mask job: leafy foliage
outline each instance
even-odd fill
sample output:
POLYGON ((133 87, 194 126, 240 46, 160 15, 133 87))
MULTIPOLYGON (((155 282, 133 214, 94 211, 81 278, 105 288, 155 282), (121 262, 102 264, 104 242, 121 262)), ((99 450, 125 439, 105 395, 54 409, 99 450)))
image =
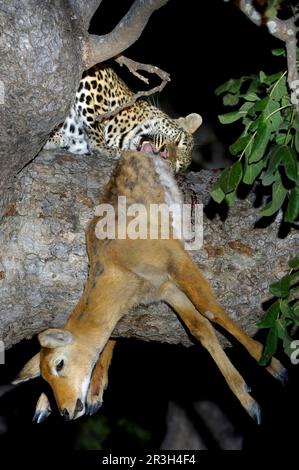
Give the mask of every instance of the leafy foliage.
POLYGON ((276 298, 268 309, 258 325, 259 328, 265 328, 269 329, 265 346, 260 362, 261 365, 266 365, 271 357, 277 351, 278 339, 282 340, 285 353, 290 356, 292 351, 291 347, 291 343, 293 339, 293 334, 299 325, 299 299, 298 295, 299 291, 299 255, 289 262, 290 271, 277 282, 270 286, 270 292, 276 298))
MULTIPOLYGON (((290 100, 286 78, 286 72, 280 72, 269 75, 262 71, 257 75, 245 76, 238 79, 231 79, 217 88, 215 94, 223 96, 223 104, 235 109, 219 116, 220 122, 225 125, 237 122, 243 129, 238 139, 229 147, 230 152, 237 160, 232 166, 224 171, 214 187, 211 194, 212 198, 220 204, 224 200, 229 206, 234 202, 237 189, 242 181, 247 185, 252 185, 257 181, 264 186, 271 186, 272 194, 268 203, 261 211, 261 215, 268 217, 273 215, 283 208, 285 221, 291 223, 299 217, 299 116, 290 100)), ((285 51, 277 49, 272 52, 276 55, 282 55, 285 51)))

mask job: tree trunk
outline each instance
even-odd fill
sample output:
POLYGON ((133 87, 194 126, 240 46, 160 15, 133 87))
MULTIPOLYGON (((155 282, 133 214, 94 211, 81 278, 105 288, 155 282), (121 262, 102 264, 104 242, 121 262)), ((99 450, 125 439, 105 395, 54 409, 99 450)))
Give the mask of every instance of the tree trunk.
MULTIPOLYGON (((115 161, 103 155, 83 156, 48 151, 44 151, 17 176, 15 184, 15 202, 6 206, 0 229, 0 337, 8 347, 49 327, 63 325, 80 296, 88 269, 84 231, 93 214, 101 190, 108 180, 115 161)), ((252 207, 252 199, 238 200, 231 209, 224 223, 217 217, 212 220, 204 217, 204 245, 201 250, 190 252, 194 259, 211 283, 221 302, 235 320, 250 334, 255 334, 257 321, 262 312, 261 303, 269 298, 268 285, 288 270, 287 262, 298 248, 298 236, 294 233, 289 234, 287 241, 277 237, 279 220, 264 229, 254 229, 254 224, 258 216, 257 210, 252 207)), ((192 344, 180 322, 168 306, 162 304, 138 308, 122 319, 117 326, 114 333, 116 337, 131 337, 147 340, 173 343, 192 344)), ((203 171, 199 173, 189 173, 186 177, 186 185, 196 191, 199 201, 205 203, 209 202, 209 191, 218 176, 217 172, 203 171)))
POLYGON ((210 401, 202 400, 191 404, 191 409, 187 411, 177 403, 173 401, 169 401, 167 416, 167 431, 160 448, 166 450, 212 450, 216 449, 229 450, 242 450, 242 436, 235 430, 233 425, 216 403, 210 401))
POLYGON ((0 121, 1 125, 0 142, 0 218, 3 213, 4 207, 15 200, 14 180, 18 172, 38 154, 54 127, 65 119, 73 102, 83 71, 96 63, 101 62, 119 54, 137 40, 153 12, 165 4, 169 0, 135 0, 126 15, 110 33, 103 36, 88 35, 88 29, 92 16, 103 0, 0 0, 0 55, 1 59, 0 78, 0 121))
POLYGON ((56 0, 47 1, 25 0, 12 1, 0 0, 0 27, 1 31, 0 50, 1 61, 0 82, 3 98, 0 108, 1 133, 0 138, 0 217, 4 208, 14 197, 14 179, 17 173, 38 154, 52 129, 66 117, 83 71, 78 31, 67 2, 56 0))

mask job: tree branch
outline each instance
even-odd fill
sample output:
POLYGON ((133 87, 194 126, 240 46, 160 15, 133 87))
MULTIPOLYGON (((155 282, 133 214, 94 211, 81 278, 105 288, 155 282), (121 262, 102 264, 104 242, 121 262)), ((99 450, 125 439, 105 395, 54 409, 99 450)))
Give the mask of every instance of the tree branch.
MULTIPOLYGON (((116 160, 99 154, 81 156, 55 151, 43 152, 16 177, 16 202, 7 206, 5 214, 0 223, 0 339, 8 347, 49 327, 62 326, 80 297, 87 273, 88 263, 86 252, 85 233, 86 226, 93 216, 102 189, 108 181, 116 160)), ((189 253, 207 277, 221 302, 238 324, 251 335, 256 332, 256 324, 262 313, 261 303, 270 298, 268 286, 288 270, 287 261, 292 257, 298 246, 298 236, 294 230, 289 234, 287 242, 277 237, 279 220, 264 228, 253 229, 258 215, 251 202, 255 199, 253 194, 251 199, 237 200, 223 223, 218 216, 211 220, 204 216, 204 245, 202 249, 189 253)), ((173 311, 166 304, 160 303, 145 307, 137 307, 120 321, 114 332, 114 336, 187 345, 191 343, 183 327, 173 311)), ((197 173, 190 173, 179 185, 196 192, 199 201, 206 204, 209 200, 211 188, 220 175, 217 171, 204 171, 197 173)))
POLYGON ((135 61, 122 55, 114 60, 121 66, 125 65, 130 71, 134 75, 141 80, 148 84, 149 80, 137 71, 143 70, 149 73, 155 74, 161 78, 165 82, 171 81, 169 74, 156 66, 151 65, 138 62, 135 61))
POLYGON ((153 12, 166 4, 170 0, 135 0, 129 11, 112 31, 108 34, 101 36, 93 35, 89 35, 83 39, 83 63, 85 70, 96 64, 107 60, 120 54, 137 40, 140 36, 153 12))
POLYGON ((100 115, 95 119, 100 122, 105 119, 115 115, 121 111, 131 106, 140 98, 149 96, 157 92, 161 92, 162 90, 170 80, 169 74, 156 66, 140 63, 128 58, 124 56, 120 56, 114 60, 121 66, 125 65, 130 71, 134 75, 141 80, 148 84, 149 80, 137 71, 142 70, 155 74, 160 77, 162 81, 160 85, 153 88, 147 91, 140 91, 132 95, 132 97, 125 103, 114 110, 100 115))
POLYGON ((94 14, 101 4, 103 0, 68 0, 72 10, 74 13, 75 17, 74 19, 78 20, 81 24, 84 30, 88 30, 91 20, 94 14))
MULTIPOLYGON (((297 43, 296 36, 298 28, 296 26, 296 15, 286 20, 282 20, 276 17, 272 18, 266 20, 266 25, 270 34, 284 42, 287 53, 288 77, 288 83, 291 90, 293 90, 296 86, 295 81, 299 80, 298 71, 296 61, 296 53, 297 43)), ((261 14, 257 11, 253 5, 252 0, 241 0, 236 3, 237 5, 242 12, 255 24, 260 27, 263 23, 263 19, 261 14)))

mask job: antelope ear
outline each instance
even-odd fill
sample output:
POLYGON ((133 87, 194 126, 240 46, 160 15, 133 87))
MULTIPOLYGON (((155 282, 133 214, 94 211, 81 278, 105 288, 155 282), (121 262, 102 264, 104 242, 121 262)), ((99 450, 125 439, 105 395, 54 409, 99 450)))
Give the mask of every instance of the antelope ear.
POLYGON ((188 132, 192 134, 196 132, 196 131, 201 125, 203 121, 201 116, 199 114, 195 113, 191 113, 185 117, 178 118, 177 121, 180 127, 181 127, 188 132))
POLYGON ((45 348, 54 348, 58 347, 65 346, 72 343, 73 341, 73 336, 71 332, 67 330, 51 328, 49 328, 43 332, 38 335, 38 338, 41 346, 45 348))
POLYGON ((12 382, 13 385, 18 384, 40 376, 40 353, 38 353, 30 359, 23 368, 16 378, 12 382))

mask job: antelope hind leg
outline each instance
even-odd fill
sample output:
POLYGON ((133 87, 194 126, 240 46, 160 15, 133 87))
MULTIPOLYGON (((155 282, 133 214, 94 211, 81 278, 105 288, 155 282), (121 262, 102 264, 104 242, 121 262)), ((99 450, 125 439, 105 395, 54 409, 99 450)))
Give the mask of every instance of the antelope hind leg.
POLYGON ((88 390, 86 401, 86 414, 91 415, 98 411, 101 407, 103 402, 103 396, 104 392, 107 387, 108 383, 108 372, 116 342, 117 341, 109 340, 105 346, 93 371, 88 390))
MULTIPOLYGON (((180 257, 175 259, 172 270, 170 274, 175 283, 188 297, 199 312, 211 321, 219 325, 236 338, 245 348, 252 357, 258 361, 261 356, 263 348, 262 344, 247 335, 237 324, 233 322, 223 308, 219 304, 208 283, 208 282, 186 252, 183 252, 180 257)), ((279 380, 284 384, 287 380, 287 371, 277 359, 273 357, 266 369, 273 377, 279 380)))
POLYGON ((186 295, 173 283, 168 280, 161 288, 161 299, 168 303, 178 314, 186 325, 192 335, 198 339, 211 355, 225 379, 230 388, 250 416, 260 425, 260 409, 257 403, 248 392, 248 388, 243 378, 232 364, 223 350, 217 338, 214 330, 210 322, 199 313, 186 295))

